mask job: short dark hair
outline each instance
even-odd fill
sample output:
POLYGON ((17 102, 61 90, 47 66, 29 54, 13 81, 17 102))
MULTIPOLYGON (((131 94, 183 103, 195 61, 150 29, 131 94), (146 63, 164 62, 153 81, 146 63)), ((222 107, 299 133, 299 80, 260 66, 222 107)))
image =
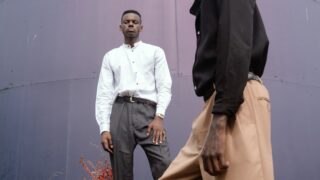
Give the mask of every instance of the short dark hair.
POLYGON ((121 22, 124 15, 129 13, 133 13, 139 16, 141 22, 142 20, 141 15, 137 10, 129 9, 131 10, 126 10, 122 13, 121 20, 121 22))

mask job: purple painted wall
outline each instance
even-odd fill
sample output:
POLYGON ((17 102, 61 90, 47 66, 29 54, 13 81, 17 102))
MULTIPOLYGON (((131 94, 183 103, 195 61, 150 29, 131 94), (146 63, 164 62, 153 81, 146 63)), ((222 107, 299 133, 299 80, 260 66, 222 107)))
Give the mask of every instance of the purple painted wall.
MULTIPOLYGON (((161 46, 165 50, 173 78, 173 97, 167 113, 166 125, 173 158, 185 143, 191 128, 191 121, 200 111, 203 102, 194 95, 191 79, 191 70, 195 50, 194 19, 188 12, 192 0, 179 1, 165 0, 152 1, 148 0, 131 1, 127 0, 61 1, 63 0, 47 1, 40 0, 18 1, 0 0, 0 165, 0 179, 81 179, 85 174, 79 163, 80 156, 95 161, 103 158, 103 153, 93 145, 99 143, 98 127, 94 115, 94 105, 97 80, 102 58, 105 52, 120 45, 123 39, 118 27, 121 14, 125 9, 137 9, 142 13, 144 28, 141 39, 146 42, 161 46)), ((318 114, 320 103, 320 63, 319 59, 320 41, 320 2, 316 0, 259 0, 260 9, 271 41, 269 59, 263 79, 270 91, 272 102, 272 131, 273 149, 276 179, 283 180, 307 179, 312 180, 320 180, 320 155, 320 144, 316 138, 320 136, 318 114)), ((138 147, 135 158, 135 179, 147 180, 152 178, 146 158, 142 150, 138 147)))

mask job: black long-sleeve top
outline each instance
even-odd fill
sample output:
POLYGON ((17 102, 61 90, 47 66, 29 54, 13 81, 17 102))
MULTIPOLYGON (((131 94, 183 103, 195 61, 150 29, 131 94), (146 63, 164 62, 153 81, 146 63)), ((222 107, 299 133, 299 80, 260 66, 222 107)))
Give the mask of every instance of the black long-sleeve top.
POLYGON ((194 65, 193 66, 193 79, 196 95, 203 96, 206 101, 216 90, 215 101, 212 112, 215 114, 224 114, 228 116, 230 120, 234 120, 235 115, 243 101, 243 93, 247 80, 249 71, 250 71, 261 77, 263 73, 267 57, 269 43, 261 17, 257 6, 255 0, 195 0, 189 12, 196 16, 196 20, 195 25, 197 37, 197 46, 194 65))

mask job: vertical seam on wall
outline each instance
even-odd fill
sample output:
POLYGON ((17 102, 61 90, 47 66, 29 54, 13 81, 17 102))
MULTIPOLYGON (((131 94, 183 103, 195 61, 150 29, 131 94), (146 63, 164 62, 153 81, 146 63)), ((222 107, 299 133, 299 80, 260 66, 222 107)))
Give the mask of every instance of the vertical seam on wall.
MULTIPOLYGON (((67 113, 67 121, 66 143, 66 149, 65 154, 66 152, 65 167, 65 180, 67 180, 69 178, 70 174, 70 165, 69 167, 70 161, 70 153, 69 155, 70 149, 70 138, 71 134, 70 130, 72 125, 70 121, 71 121, 70 114, 70 108, 67 113)), ((70 106, 70 104, 72 96, 69 96, 68 99, 68 109, 70 106)), ((72 93, 71 88, 72 90, 72 85, 70 81, 71 86, 70 84, 68 88, 70 94, 72 93)))
POLYGON ((181 73, 180 70, 180 66, 179 59, 180 61, 179 54, 178 39, 178 26, 177 21, 178 23, 177 18, 177 0, 174 1, 175 17, 175 29, 176 45, 176 50, 177 66, 177 76, 179 77, 181 73))

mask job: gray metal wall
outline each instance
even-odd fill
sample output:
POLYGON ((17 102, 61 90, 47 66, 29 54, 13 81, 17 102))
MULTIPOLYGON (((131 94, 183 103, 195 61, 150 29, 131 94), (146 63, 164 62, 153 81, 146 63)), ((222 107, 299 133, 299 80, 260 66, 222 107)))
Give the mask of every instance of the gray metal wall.
MULTIPOLYGON (((94 115, 94 106, 97 78, 104 53, 122 43, 123 39, 118 27, 121 14, 125 9, 137 9, 143 14, 144 31, 141 37, 143 41, 164 47, 173 78, 173 97, 165 120, 173 158, 185 143, 191 128, 191 121, 200 111, 203 102, 194 95, 191 79, 191 69, 195 50, 194 19, 188 12, 193 0, 139 0, 135 1, 125 0, 27 0, 0 0, 0 150, 0 179, 81 179, 86 175, 79 163, 81 155, 92 161, 103 159, 103 154, 95 145, 99 144, 99 134, 94 115)), ((318 0, 258 0, 271 43, 268 63, 263 79, 270 91, 272 102, 272 136, 275 173, 277 180, 296 180, 301 179, 316 180, 320 179, 320 144, 318 140, 320 123, 319 117, 320 95, 320 63, 319 59, 320 45, 320 4, 318 0)), ((135 178, 139 180, 150 180, 151 176, 147 161, 142 150, 138 147, 135 158, 135 178)))

